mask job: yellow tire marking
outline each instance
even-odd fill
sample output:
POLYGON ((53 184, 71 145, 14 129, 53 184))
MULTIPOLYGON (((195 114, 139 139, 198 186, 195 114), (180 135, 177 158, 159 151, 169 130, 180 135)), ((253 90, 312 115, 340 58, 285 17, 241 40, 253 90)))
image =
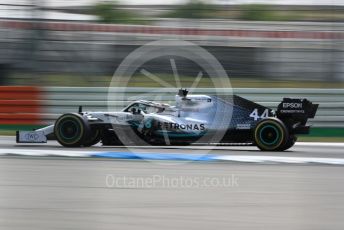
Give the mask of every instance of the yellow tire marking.
MULTIPOLYGON (((60 121, 63 120, 65 118, 71 118, 75 120, 75 118, 80 125, 81 134, 79 138, 75 141, 71 143, 67 143, 63 141, 62 141, 63 143, 68 145, 72 145, 76 143, 81 140, 82 136, 83 136, 84 128, 83 124, 82 123, 79 118, 73 115, 66 115, 61 118, 59 119, 58 120, 55 125, 57 126, 57 125, 62 122, 60 121)), ((59 138, 61 142, 61 135, 60 137, 59 132, 58 132, 54 135, 57 135, 59 138)))
POLYGON ((264 148, 270 150, 278 148, 281 144, 285 138, 285 134, 281 125, 277 122, 273 120, 268 120, 261 123, 256 127, 254 137, 257 144, 257 145, 262 146, 264 146, 264 148), (257 138, 258 134, 257 132, 260 128, 263 125, 267 123, 271 123, 276 126, 280 130, 281 134, 281 138, 279 143, 278 143, 277 147, 268 147, 259 140, 259 138, 257 138))

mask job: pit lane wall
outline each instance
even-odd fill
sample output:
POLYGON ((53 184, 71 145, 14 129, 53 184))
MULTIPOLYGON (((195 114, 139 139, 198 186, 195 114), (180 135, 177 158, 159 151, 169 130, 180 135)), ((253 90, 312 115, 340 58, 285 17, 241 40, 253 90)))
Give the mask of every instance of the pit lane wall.
MULTIPOLYGON (((78 106, 83 106, 83 111, 97 111, 120 110, 131 101, 141 99, 158 101, 173 104, 176 89, 168 88, 144 88, 140 87, 122 88, 112 88, 110 96, 108 93, 109 88, 105 87, 31 87, 21 86, 17 87, 9 86, 0 87, 0 130, 18 130, 16 129, 28 130, 50 124, 61 114, 69 112, 78 112, 78 106), (112 106, 108 108, 108 101, 112 106), (121 96, 125 91, 125 97, 121 96)), ((316 118, 309 123, 313 125, 311 136, 330 136, 344 137, 344 89, 322 89, 284 88, 280 89, 274 88, 237 88, 233 90, 233 93, 275 109, 283 97, 306 98, 315 103, 320 103, 316 118)), ((198 88, 192 93, 196 94, 219 95, 219 96, 228 95, 228 89, 198 88)))

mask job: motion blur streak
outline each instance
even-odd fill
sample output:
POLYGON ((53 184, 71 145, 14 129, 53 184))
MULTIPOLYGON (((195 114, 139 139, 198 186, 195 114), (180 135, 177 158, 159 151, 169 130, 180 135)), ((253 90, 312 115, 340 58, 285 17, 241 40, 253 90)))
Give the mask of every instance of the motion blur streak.
MULTIPOLYGON (((76 230, 151 229, 227 229, 263 229, 284 230, 327 229, 344 230, 344 169, 342 165, 344 157, 344 0, 286 0, 282 1, 234 0, 169 0, 165 1, 129 0, 110 1, 94 0, 0 0, 0 135, 13 135, 0 137, 0 230, 22 230, 71 229, 76 230), (129 94, 125 100, 119 101, 117 95, 106 95, 114 73, 125 58, 135 50, 150 42, 166 39, 176 41, 188 41, 205 49, 219 61, 229 77, 236 94, 273 108, 285 97, 307 98, 320 105, 308 137, 300 136, 295 146, 284 152, 262 152, 251 146, 209 146, 167 147, 155 146, 147 148, 129 147, 144 159, 115 159, 89 157, 107 152, 106 157, 121 153, 128 153, 128 148, 121 146, 113 147, 96 145, 89 148, 63 148, 54 141, 44 144, 15 144, 15 130, 31 130, 53 122, 63 113, 76 112, 79 105, 85 110, 104 111, 112 99, 120 110, 131 101, 142 97, 143 93, 163 88, 162 82, 177 88, 189 88, 197 83, 196 93, 210 93, 214 86, 204 68, 191 60, 177 56, 168 55, 145 62, 132 76, 126 76, 115 87, 124 87, 129 94), (161 153, 173 159, 199 154, 206 151, 210 156, 229 161, 176 161, 159 159, 161 153), (209 181, 200 187, 183 185, 183 181, 199 181, 209 181), (166 178, 173 186, 152 183, 153 178, 166 178), (230 186, 216 186, 219 181, 232 178, 230 186), (173 77, 172 58, 178 73, 178 84, 173 77), (159 78, 156 82, 143 74, 142 69, 159 78), (202 80, 195 77, 202 72, 202 80)), ((167 87, 168 96, 152 95, 152 99, 168 103, 177 90, 167 87)))
MULTIPOLYGON (((43 0, 44 1, 25 1, 0 4, 0 66, 2 84, 66 85, 93 86, 108 86, 109 78, 124 58, 136 48, 149 42, 161 39, 184 40, 190 41, 205 48, 219 60, 231 78, 238 79, 241 85, 253 80, 253 87, 261 87, 265 80, 274 81, 299 82, 312 80, 318 82, 317 87, 329 87, 324 82, 342 82, 344 78, 343 71, 343 36, 344 6, 311 6, 238 4, 221 6, 205 1, 186 1, 181 5, 126 5, 100 1, 85 2, 70 6, 63 6, 63 2, 43 0)), ((178 70, 183 82, 187 76, 196 76, 193 72, 199 73, 191 63, 178 58, 176 64, 184 63, 178 70)), ((147 69, 164 76, 172 73, 164 65, 164 58, 155 62, 146 64, 147 69)), ((141 75, 137 80, 143 85, 144 79, 141 75)))

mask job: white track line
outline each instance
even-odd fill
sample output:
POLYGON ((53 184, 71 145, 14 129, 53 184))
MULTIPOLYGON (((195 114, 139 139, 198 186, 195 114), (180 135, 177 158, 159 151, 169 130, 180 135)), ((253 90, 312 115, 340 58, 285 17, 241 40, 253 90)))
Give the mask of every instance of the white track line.
MULTIPOLYGON (((174 145, 168 146, 152 146, 148 145, 146 146, 129 146, 127 147, 126 148, 131 149, 129 148, 136 149, 166 149, 180 149, 201 150, 210 150, 234 148, 240 147, 244 147, 248 149, 248 150, 253 148, 257 150, 259 149, 255 146, 249 145, 200 145, 180 146, 172 146, 174 145)), ((302 146, 327 147, 344 147, 344 143, 321 142, 298 142, 294 145, 297 146, 302 146)), ((121 146, 103 146, 101 147, 105 149, 108 148, 125 148, 125 147, 121 146)))
MULTIPOLYGON (((297 164, 305 164, 310 163, 323 164, 340 165, 344 165, 344 158, 330 158, 308 157, 294 157, 272 156, 263 156, 241 155, 209 155, 209 161, 228 161, 232 162, 253 163, 277 163, 290 164, 288 163, 297 164)), ((80 151, 74 151, 48 150, 44 150, 22 149, 12 149, 8 148, 6 149, 0 149, 0 155, 9 155, 36 156, 50 156, 73 157, 91 157, 97 154, 101 154, 104 152, 94 151, 90 152, 80 151)), ((152 153, 157 156, 165 154, 163 153, 152 153)), ((150 153, 142 153, 143 156, 150 153)), ((180 154, 181 156, 184 154, 180 154)), ((126 159, 125 157, 122 159, 126 159)), ((168 160, 168 158, 165 159, 168 160)))
POLYGON ((12 154, 16 155, 35 156, 58 156, 77 157, 88 157, 95 151, 91 152, 79 151, 58 150, 44 150, 26 149, 25 149, 4 148, 0 149, 0 155, 8 155, 12 154))
POLYGON ((225 161, 241 162, 252 163, 286 163, 303 164, 310 163, 325 164, 344 165, 344 159, 342 158, 328 158, 306 157, 288 157, 266 156, 255 156, 227 155, 224 155, 220 156, 216 156, 215 158, 216 160, 225 161))
POLYGON ((344 143, 326 142, 296 142, 295 146, 315 146, 322 147, 320 146, 329 147, 344 147, 344 143))

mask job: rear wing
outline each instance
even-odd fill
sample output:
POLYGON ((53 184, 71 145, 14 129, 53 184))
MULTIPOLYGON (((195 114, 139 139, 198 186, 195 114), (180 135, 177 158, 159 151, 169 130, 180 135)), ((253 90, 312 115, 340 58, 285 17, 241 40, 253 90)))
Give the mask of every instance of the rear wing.
POLYGON ((306 126, 307 120, 311 118, 314 118, 317 111, 319 105, 313 103, 306 99, 300 99, 284 98, 280 104, 279 104, 276 112, 276 116, 284 122, 288 127, 291 131, 297 134, 305 134, 309 133, 309 126, 306 126))
POLYGON ((288 117, 292 116, 293 117, 297 117, 306 119, 310 118, 314 118, 315 115, 319 105, 318 104, 314 104, 308 100, 306 99, 300 99, 284 98, 282 102, 278 105, 277 112, 277 114, 276 112, 278 118, 288 117))

